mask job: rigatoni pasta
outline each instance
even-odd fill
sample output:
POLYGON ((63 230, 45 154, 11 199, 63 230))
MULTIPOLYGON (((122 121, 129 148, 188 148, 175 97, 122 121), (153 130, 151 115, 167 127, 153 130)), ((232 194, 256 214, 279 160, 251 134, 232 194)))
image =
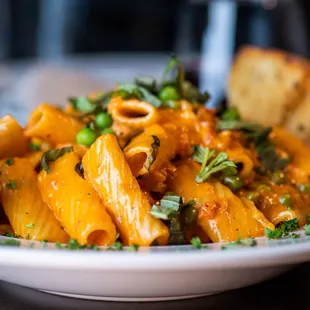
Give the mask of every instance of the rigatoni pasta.
POLYGON ((168 241, 169 232, 166 226, 159 220, 152 217, 150 213, 151 207, 146 197, 140 189, 137 181, 132 174, 123 154, 114 135, 107 134, 100 137, 91 147, 84 157, 82 161, 86 177, 96 189, 102 199, 105 203, 119 230, 123 241, 128 245, 136 244, 141 245, 151 245, 155 240, 160 244, 166 244, 168 241))
POLYGON ((83 123, 76 118, 65 113, 58 108, 47 104, 41 104, 31 113, 25 132, 26 136, 31 137, 38 137, 48 139, 55 143, 61 143, 74 142, 77 134, 79 130, 83 127, 83 123))
POLYGON ((69 234, 73 238, 83 245, 87 244, 108 245, 112 244, 116 238, 116 230, 110 216, 107 212, 106 208, 93 187, 84 180, 81 176, 76 173, 75 168, 79 161, 79 157, 73 152, 69 152, 61 157, 51 164, 51 171, 49 172, 42 170, 39 175, 38 180, 38 185, 44 202, 52 209, 55 216, 61 223, 64 228, 69 234))
POLYGON ((36 182, 37 176, 33 167, 27 159, 15 158, 10 161, 2 161, 0 165, 1 174, 0 178, 1 194, 1 201, 5 213, 10 222, 15 233, 23 238, 31 240, 47 240, 51 242, 67 242, 70 238, 62 228, 60 222, 54 216, 48 205, 43 202, 36 182))
POLYGON ((238 111, 234 108, 222 111, 207 109, 204 105, 209 97, 209 93, 201 93, 190 81, 186 81, 181 63, 174 58, 169 62, 160 82, 148 77, 138 77, 134 83, 125 83, 108 92, 70 98, 64 110, 45 103, 35 108, 30 115, 25 130, 10 116, 5 116, 0 121, 0 201, 8 220, 0 223, 0 233, 33 240, 44 240, 66 243, 66 248, 77 249, 98 249, 99 245, 111 250, 122 249, 123 245, 134 251, 140 246, 173 245, 190 245, 202 249, 202 242, 233 242, 234 246, 256 245, 255 238, 265 236, 271 239, 286 237, 298 238, 300 233, 293 232, 303 227, 310 235, 310 147, 278 126, 271 128, 241 120, 238 111))
POLYGON ((0 159, 7 157, 14 156, 21 156, 26 153, 28 144, 28 140, 25 135, 23 129, 12 116, 6 115, 0 119, 0 159))

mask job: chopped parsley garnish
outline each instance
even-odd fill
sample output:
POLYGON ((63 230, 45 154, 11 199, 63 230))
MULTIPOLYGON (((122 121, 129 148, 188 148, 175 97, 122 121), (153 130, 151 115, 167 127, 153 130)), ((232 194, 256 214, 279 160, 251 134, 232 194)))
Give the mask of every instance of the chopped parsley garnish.
POLYGON ((107 246, 107 250, 114 251, 119 251, 123 250, 123 246, 122 243, 117 241, 117 242, 114 243, 108 247, 107 246))
POLYGON ((34 228, 34 224, 32 223, 27 224, 25 225, 27 229, 31 229, 34 228))
POLYGON ((208 246, 203 244, 200 238, 198 237, 194 237, 190 240, 191 246, 194 248, 201 249, 205 248, 204 249, 208 248, 208 246))
POLYGON ((61 249, 63 249, 63 247, 61 243, 60 242, 56 242, 55 244, 56 248, 61 249))
POLYGON ((278 239, 289 236, 289 233, 298 229, 299 227, 299 222, 297 218, 294 218, 294 219, 286 221, 281 222, 278 226, 278 227, 273 230, 269 229, 270 228, 265 228, 265 234, 268 239, 278 239))
POLYGON ((12 189, 13 190, 17 189, 17 185, 15 180, 9 180, 9 182, 4 186, 8 189, 12 189))
POLYGON ((32 143, 30 143, 29 146, 30 149, 34 151, 40 151, 41 149, 40 145, 32 143))
POLYGON ((6 232, 4 235, 4 236, 12 238, 17 238, 18 239, 23 238, 19 235, 14 234, 16 233, 10 232, 6 232))
POLYGON ((44 153, 41 159, 41 166, 48 174, 51 170, 51 169, 48 164, 51 162, 55 161, 59 158, 65 154, 73 151, 73 147, 71 146, 69 147, 64 147, 59 149, 51 150, 48 151, 44 153))
POLYGON ((14 161, 14 159, 13 158, 9 158, 5 160, 5 164, 9 166, 13 165, 14 161))
POLYGON ((228 155, 224 152, 220 152, 215 156, 215 150, 210 150, 208 147, 204 148, 200 146, 194 146, 194 151, 192 155, 193 159, 201 164, 201 168, 196 178, 196 183, 201 183, 207 180, 213 173, 221 172, 225 175, 233 175, 237 174, 237 167, 233 161, 228 159, 228 155))
POLYGON ((306 224, 305 226, 304 224, 304 229, 305 235, 310 235, 310 224, 306 224))
POLYGON ((291 233, 289 236, 290 238, 295 239, 300 238, 300 234, 295 233, 291 233))
POLYGON ((62 245, 60 242, 56 242, 55 246, 59 249, 77 250, 91 250, 98 251, 99 249, 100 248, 96 245, 82 245, 75 239, 71 238, 67 244, 66 245, 62 245))
POLYGON ((44 248, 48 247, 47 246, 48 241, 46 240, 42 240, 41 243, 42 247, 44 248))
POLYGON ((9 240, 4 240, 0 241, 0 245, 7 246, 20 246, 20 241, 13 239, 7 239, 9 240))
POLYGON ((139 248, 139 245, 133 244, 134 245, 130 245, 128 248, 128 252, 129 251, 137 252, 139 248))
POLYGON ((231 242, 228 243, 222 246, 221 247, 222 250, 230 248, 247 247, 253 247, 257 245, 257 241, 253 238, 251 238, 241 239, 239 236, 238 240, 231 242))

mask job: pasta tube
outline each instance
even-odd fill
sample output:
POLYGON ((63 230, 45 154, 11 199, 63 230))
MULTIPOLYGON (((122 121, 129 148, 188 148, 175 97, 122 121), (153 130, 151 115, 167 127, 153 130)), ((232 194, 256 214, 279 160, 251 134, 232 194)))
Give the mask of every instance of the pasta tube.
POLYGON ((153 218, 149 212, 151 207, 147 198, 142 192, 137 181, 132 174, 124 155, 119 146, 116 137, 110 134, 105 134, 97 139, 83 158, 82 162, 84 169, 85 176, 93 185, 106 205, 120 232, 122 240, 125 244, 130 245, 135 244, 145 246, 151 245, 153 241, 157 240, 161 244, 166 244, 168 241, 169 233, 168 229, 160 220, 153 218))
POLYGON ((257 204, 258 208, 265 216, 269 221, 276 225, 283 221, 291 220, 297 218, 299 221, 300 227, 307 223, 307 215, 310 214, 310 206, 306 199, 301 196, 300 192, 293 188, 292 186, 283 184, 278 186, 274 185, 271 191, 265 190, 263 186, 261 191, 259 189, 259 197, 257 204), (287 203, 281 203, 281 200, 286 197, 287 203))
POLYGON ((58 108, 54 106, 46 104, 40 104, 37 108, 33 110, 30 116, 25 132, 26 136, 31 137, 38 137, 50 140, 55 143, 62 143, 75 142, 76 136, 79 130, 85 125, 76 118, 65 113, 58 108))
POLYGON ((125 156, 133 174, 135 177, 143 175, 151 171, 162 169, 169 161, 175 157, 178 145, 177 140, 173 134, 169 134, 162 126, 156 124, 146 128, 144 132, 132 139, 130 143, 125 147, 124 152, 125 156))
POLYGON ((13 162, 10 166, 6 162, 1 162, 0 169, 2 174, 0 178, 1 182, 1 199, 4 211, 9 220, 14 232, 24 238, 32 240, 47 240, 51 242, 67 242, 69 238, 65 231, 61 227, 61 225, 47 205, 42 201, 40 192, 37 187, 37 176, 33 167, 27 159, 19 158, 14 158, 13 162))
POLYGON ((119 124, 126 125, 132 128, 136 128, 142 129, 148 126, 155 124, 158 120, 158 113, 156 108, 147 102, 141 101, 134 99, 128 100, 124 100, 119 97, 114 97, 110 102, 108 106, 108 111, 112 116, 114 121, 119 124))
POLYGON ((38 177, 38 183, 42 198, 49 206, 52 210, 70 236, 78 241, 82 245, 88 244, 109 245, 116 241, 116 230, 110 216, 107 212, 104 206, 94 188, 75 171, 76 166, 80 160, 78 156, 73 152, 65 154, 50 165, 51 171, 48 173, 42 169, 38 177))
POLYGON ((20 156, 27 152, 28 140, 25 136, 23 129, 12 116, 6 115, 0 119, 0 159, 7 157, 20 156))
POLYGON ((269 222, 250 200, 244 199, 240 199, 232 193, 230 189, 220 183, 204 183, 196 184, 195 178, 199 171, 199 165, 190 160, 182 163, 178 166, 172 176, 168 177, 168 189, 183 197, 186 202, 192 199, 196 201, 195 207, 199 209, 198 221, 198 225, 203 229, 213 242, 226 241, 233 241, 239 238, 256 237, 264 235, 264 228, 274 229, 274 225, 269 222))

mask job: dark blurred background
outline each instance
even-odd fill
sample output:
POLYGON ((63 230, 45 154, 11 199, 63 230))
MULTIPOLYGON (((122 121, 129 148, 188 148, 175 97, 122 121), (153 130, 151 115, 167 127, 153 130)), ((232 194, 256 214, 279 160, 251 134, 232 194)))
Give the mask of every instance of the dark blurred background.
MULTIPOLYGON (((185 64, 188 77, 203 90, 208 89, 212 95, 211 106, 215 106, 224 98, 225 82, 234 53, 243 44, 253 44, 259 46, 280 48, 310 58, 310 0, 165 0, 0 0, 0 92, 16 82, 16 77, 24 76, 25 71, 39 62, 59 62, 63 68, 70 63, 72 68, 82 67, 84 71, 114 83, 122 78, 127 79, 136 73, 148 70, 149 74, 158 76, 157 67, 161 70, 169 54, 177 54, 182 58, 185 64), (15 67, 22 62, 29 66, 15 67)), ((34 101, 40 99, 28 99, 34 101)))
POLYGON ((204 0, 137 0, 133 1, 121 0, 0 0, 0 60, 40 57, 57 57, 62 55, 80 53, 94 53, 111 51, 115 52, 153 51, 186 53, 191 52, 201 52, 203 33, 208 27, 208 12, 214 4, 226 2, 236 19, 235 29, 230 35, 235 43, 235 48, 245 43, 282 48, 309 57, 309 18, 310 0, 251 0, 247 1, 219 0, 208 1, 204 0))

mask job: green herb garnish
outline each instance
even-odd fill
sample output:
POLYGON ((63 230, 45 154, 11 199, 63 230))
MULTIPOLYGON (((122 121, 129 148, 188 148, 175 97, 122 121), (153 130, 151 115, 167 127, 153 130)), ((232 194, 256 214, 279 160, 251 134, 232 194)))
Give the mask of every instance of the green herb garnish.
POLYGON ((191 227, 195 225, 196 224, 199 210, 194 207, 195 203, 196 203, 195 200, 190 200, 184 205, 181 211, 182 220, 186 227, 191 227))
POLYGON ((170 231, 169 244, 184 244, 185 240, 185 234, 182 225, 181 220, 182 216, 180 212, 183 205, 183 201, 181 197, 171 192, 167 192, 160 201, 159 205, 153 205, 150 211, 151 215, 156 218, 166 221, 170 231))
POLYGON ((228 155, 224 152, 219 152, 215 157, 215 150, 210 150, 208 147, 204 148, 200 146, 194 146, 194 151, 192 155, 193 159, 201 164, 201 168, 196 178, 196 183, 201 183, 207 180, 213 173, 221 172, 225 175, 232 175, 237 174, 237 167, 232 160, 229 160, 228 155))
POLYGON ((125 83, 119 85, 117 91, 114 92, 118 94, 119 95, 125 99, 132 97, 134 97, 147 102, 157 108, 161 106, 162 102, 153 94, 145 88, 137 85, 133 83, 125 83))
POLYGON ((73 97, 69 98, 69 101, 75 110, 85 113, 92 113, 96 108, 96 106, 89 98, 81 96, 79 97, 73 97))
POLYGON ((128 248, 128 252, 129 251, 137 252, 139 248, 139 245, 133 244, 134 245, 130 245, 128 248))
POLYGON ((17 185, 15 180, 9 180, 9 182, 4 186, 8 189, 12 189, 13 190, 17 189, 17 185))
POLYGON ((123 246, 122 243, 117 241, 117 242, 114 243, 108 247, 107 246, 107 250, 112 251, 118 251, 123 250, 123 246))
POLYGON ((48 174, 51 170, 51 169, 48 164, 51 162, 55 161, 59 158, 65 154, 73 151, 73 147, 71 146, 69 147, 64 147, 59 149, 51 150, 48 151, 44 153, 41 159, 41 166, 48 174))
POLYGON ((10 232, 6 232, 4 235, 4 236, 12 238, 17 238, 18 239, 23 238, 19 235, 14 234, 16 233, 10 232))
POLYGON ((158 205, 153 205, 150 212, 153 217, 158 218, 164 220, 170 220, 177 215, 177 214, 180 210, 180 207, 182 203, 182 198, 172 193, 166 193, 166 195, 160 200, 160 204, 158 205))
POLYGON ((208 248, 208 246, 203 244, 200 238, 198 237, 193 237, 190 241, 192 247, 194 248, 201 249, 206 248, 204 249, 208 248))
POLYGON ((20 241, 13 239, 7 239, 9 240, 4 240, 0 241, 0 245, 5 246, 20 246, 20 241))
POLYGON ((237 108, 233 107, 233 108, 228 109, 223 112, 220 117, 222 120, 227 121, 236 120, 240 120, 240 116, 238 111, 237 108))
POLYGON ((34 228, 34 224, 32 223, 27 224, 25 225, 27 229, 31 229, 34 228))
POLYGON ((82 245, 75 239, 71 238, 67 244, 66 245, 62 245, 60 242, 56 242, 55 246, 59 249, 77 250, 91 250, 98 251, 99 249, 100 248, 96 245, 82 245))
POLYGON ((237 241, 230 242, 222 246, 221 247, 222 250, 229 248, 247 247, 253 247, 257 245, 257 241, 253 238, 240 239, 242 238, 240 236, 237 241))
POLYGON ((304 229, 305 235, 310 235, 310 224, 306 224, 305 226, 304 224, 304 229))
POLYGON ((157 136, 153 135, 152 134, 153 142, 151 145, 152 149, 152 153, 149 155, 147 157, 143 165, 146 170, 149 171, 151 166, 155 161, 157 156, 158 150, 160 146, 160 141, 157 136))
POLYGON ((300 234, 294 233, 293 233, 289 235, 290 238, 295 239, 300 238, 300 234))
POLYGON ((291 195, 286 193, 287 194, 284 194, 280 195, 279 200, 279 201, 282 205, 286 206, 287 210, 292 210, 292 207, 293 203, 291 195))
POLYGON ((29 148, 34 151, 40 151, 41 149, 40 145, 35 144, 33 143, 29 143, 29 148))
POLYGON ((63 245, 59 242, 56 242, 55 244, 56 248, 61 249, 63 249, 63 245))
POLYGON ((5 164, 9 166, 13 165, 14 161, 14 159, 13 158, 9 158, 5 160, 5 164))
POLYGON ((266 128, 258 124, 254 123, 250 123, 237 120, 220 120, 217 125, 217 130, 222 131, 220 130, 242 131, 250 141, 254 143, 255 149, 259 156, 260 161, 264 169, 272 171, 280 170, 284 168, 291 160, 291 158, 279 158, 274 145, 270 139, 269 140, 269 135, 271 131, 270 127, 266 128))
POLYGON ((273 230, 269 229, 270 228, 265 228, 265 234, 268 239, 278 239, 289 236, 289 233, 298 229, 299 227, 299 222, 297 218, 294 218, 294 219, 286 221, 281 222, 278 226, 278 227, 273 230))
POLYGON ((305 184, 300 184, 298 187, 299 191, 303 192, 301 193, 309 194, 310 192, 310 183, 303 183, 305 184))

